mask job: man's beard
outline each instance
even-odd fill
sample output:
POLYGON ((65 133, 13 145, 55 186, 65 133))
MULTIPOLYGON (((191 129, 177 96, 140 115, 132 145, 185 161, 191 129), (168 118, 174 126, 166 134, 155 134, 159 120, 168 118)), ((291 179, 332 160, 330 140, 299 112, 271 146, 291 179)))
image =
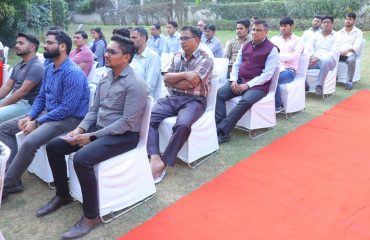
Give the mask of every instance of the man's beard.
POLYGON ((21 57, 29 54, 31 52, 29 50, 25 50, 25 51, 16 52, 16 55, 21 57))
POLYGON ((57 50, 51 51, 44 50, 44 54, 43 52, 44 58, 49 58, 47 59, 51 58, 55 58, 60 56, 60 52, 59 49, 55 49, 57 50))

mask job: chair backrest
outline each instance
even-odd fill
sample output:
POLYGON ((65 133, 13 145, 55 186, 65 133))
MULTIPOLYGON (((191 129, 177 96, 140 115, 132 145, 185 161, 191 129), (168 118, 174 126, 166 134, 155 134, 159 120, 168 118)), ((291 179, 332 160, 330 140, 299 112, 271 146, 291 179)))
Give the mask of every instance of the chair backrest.
POLYGON ((217 93, 218 87, 218 81, 219 77, 213 77, 210 79, 211 85, 210 90, 207 97, 207 106, 205 111, 213 111, 215 110, 216 102, 217 93))
POLYGON ((92 106, 95 95, 96 90, 97 86, 95 84, 89 83, 89 88, 90 92, 89 99, 89 106, 92 106))
POLYGON ((299 60, 298 67, 298 68, 296 72, 295 78, 303 78, 305 80, 307 73, 308 69, 309 59, 310 58, 309 54, 302 54, 299 60))
MULTIPOLYGON (((5 170, 7 161, 10 155, 10 150, 4 143, 0 142, 0 197, 1 195, 2 197, 4 178, 5 180, 5 170)), ((1 197, 0 198, 0 208, 1 206, 1 197)))
POLYGON ((148 96, 148 97, 144 113, 142 117, 141 127, 140 132, 140 137, 138 145, 138 147, 141 146, 146 147, 147 143, 147 142, 149 127, 150 120, 152 107, 153 99, 151 96, 148 96))
POLYGON ((277 87, 280 70, 280 68, 278 65, 275 69, 274 74, 273 74, 270 86, 269 91, 267 95, 267 96, 271 95, 275 95, 275 92, 277 87))
POLYGON ((98 83, 100 79, 96 79, 98 78, 96 75, 96 71, 98 62, 96 61, 94 61, 94 62, 87 77, 89 83, 93 83, 96 84, 98 83))
POLYGON ((359 50, 359 55, 358 53, 357 59, 361 59, 364 49, 366 41, 364 38, 363 40, 359 50))
POLYGON ((8 59, 9 47, 6 46, 3 48, 4 52, 4 59, 5 59, 4 63, 7 64, 8 59))
POLYGON ((44 64, 45 60, 45 59, 42 53, 36 53, 36 55, 41 63, 44 64))
POLYGON ((174 53, 162 53, 161 56, 161 72, 168 72, 169 67, 170 68, 172 60, 174 56, 174 53))
POLYGON ((13 68, 6 64, 5 66, 4 64, 3 73, 3 81, 2 85, 4 86, 6 84, 10 77, 12 73, 13 69, 13 68))
POLYGON ((227 81, 227 75, 229 59, 227 58, 214 58, 213 61, 213 71, 212 75, 213 77, 217 77, 218 75, 218 81, 219 85, 222 85, 226 83, 227 81))

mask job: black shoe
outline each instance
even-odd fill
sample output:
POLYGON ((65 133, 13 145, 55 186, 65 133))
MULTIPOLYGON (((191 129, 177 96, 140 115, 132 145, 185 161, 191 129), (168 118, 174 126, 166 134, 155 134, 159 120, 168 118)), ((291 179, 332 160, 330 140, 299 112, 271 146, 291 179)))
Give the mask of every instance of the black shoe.
POLYGON ((21 180, 17 180, 16 184, 10 187, 4 188, 4 192, 6 192, 10 194, 18 193, 23 191, 24 189, 24 187, 21 180))
POLYGON ((1 199, 1 202, 2 204, 7 201, 8 197, 8 193, 4 191, 3 191, 1 199))
POLYGON ((36 216, 39 217, 46 215, 55 211, 61 207, 61 206, 66 205, 72 202, 73 200, 73 198, 72 197, 68 197, 64 198, 62 197, 56 196, 47 203, 36 211, 36 216))
POLYGON ((316 95, 323 95, 323 90, 322 86, 318 85, 316 87, 316 95))
POLYGON ((218 143, 220 144, 230 141, 231 138, 229 134, 219 134, 218 137, 218 143))
POLYGON ((99 216, 95 217, 97 218, 89 219, 84 216, 80 219, 80 221, 75 224, 71 229, 63 234, 62 238, 63 240, 68 239, 74 239, 79 238, 85 235, 91 231, 92 230, 101 225, 102 222, 101 221, 99 216))
POLYGON ((309 86, 306 80, 305 85, 305 91, 308 92, 309 90, 309 86))
POLYGON ((352 82, 349 82, 345 84, 345 90, 352 90, 353 89, 353 85, 352 82))

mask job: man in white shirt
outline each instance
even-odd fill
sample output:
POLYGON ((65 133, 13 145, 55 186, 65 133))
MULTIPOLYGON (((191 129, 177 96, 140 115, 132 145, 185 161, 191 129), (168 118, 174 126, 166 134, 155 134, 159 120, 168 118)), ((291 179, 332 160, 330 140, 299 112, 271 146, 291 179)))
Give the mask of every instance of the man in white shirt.
POLYGON ((165 40, 163 50, 162 54, 163 53, 176 53, 180 51, 181 49, 180 41, 179 39, 180 35, 177 31, 178 27, 178 25, 176 21, 169 21, 166 26, 168 35, 165 40))
POLYGON ((353 87, 352 82, 354 76, 356 64, 356 59, 359 53, 363 39, 363 33, 361 30, 354 26, 356 17, 356 13, 347 13, 345 20, 345 27, 341 29, 338 33, 338 37, 340 40, 339 51, 340 49, 340 61, 345 62, 348 67, 348 77, 345 89, 350 91, 353 87))
POLYGON ((336 38, 336 34, 333 30, 334 19, 330 16, 324 16, 322 19, 322 23, 321 27, 322 29, 321 33, 316 35, 311 42, 311 55, 308 69, 321 69, 318 78, 318 84, 316 87, 316 95, 323 95, 323 87, 325 83, 325 79, 327 75, 330 70, 334 69, 337 63, 335 57, 338 52, 338 39, 336 38))
POLYGON ((305 31, 304 32, 302 36, 302 39, 305 46, 305 48, 309 46, 311 40, 316 34, 321 33, 321 31, 322 17, 317 15, 313 17, 312 23, 312 27, 305 31))
POLYGON ((134 56, 130 64, 130 66, 134 69, 135 73, 139 74, 146 82, 149 88, 149 94, 156 100, 161 97, 161 87, 162 83, 161 72, 161 63, 159 55, 147 45, 148 35, 147 30, 142 27, 135 27, 130 32, 130 37, 134 44, 137 49, 137 52, 134 56))
POLYGON ((278 82, 278 84, 275 95, 275 108, 277 113, 281 112, 284 108, 280 92, 280 84, 284 84, 292 82, 295 78, 295 74, 298 68, 298 63, 303 51, 303 42, 301 38, 293 34, 294 24, 294 20, 289 17, 285 17, 280 20, 280 29, 281 35, 272 37, 270 41, 276 45, 280 50, 279 56, 280 72, 278 82))

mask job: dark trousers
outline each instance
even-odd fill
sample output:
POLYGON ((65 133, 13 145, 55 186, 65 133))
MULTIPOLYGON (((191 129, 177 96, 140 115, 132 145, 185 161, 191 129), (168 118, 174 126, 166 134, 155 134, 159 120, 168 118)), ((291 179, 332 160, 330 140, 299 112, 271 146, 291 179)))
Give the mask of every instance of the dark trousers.
POLYGON ((158 128, 161 122, 166 118, 174 116, 177 116, 176 122, 172 129, 173 133, 166 148, 161 157, 165 165, 174 166, 177 155, 180 150, 187 140, 191 132, 191 125, 200 118, 204 112, 206 107, 206 98, 201 96, 167 96, 167 97, 159 99, 153 108, 151 113, 147 149, 149 155, 160 154, 159 145, 159 137, 158 128))
POLYGON ((225 102, 239 95, 232 92, 230 85, 232 83, 228 82, 219 89, 218 90, 217 95, 216 106, 215 117, 217 129, 225 134, 229 134, 235 126, 241 117, 251 108, 253 104, 257 102, 267 95, 263 90, 249 89, 242 93, 241 99, 236 106, 232 109, 228 115, 226 115, 226 104, 225 102))
POLYGON ((67 175, 67 168, 64 156, 76 151, 73 160, 74 167, 81 186, 83 201, 83 207, 84 215, 89 218, 96 218, 99 214, 97 188, 97 182, 94 169, 94 165, 135 148, 139 140, 139 133, 127 132, 125 134, 119 135, 110 135, 99 138, 92 142, 82 147, 75 145, 71 145, 67 142, 59 137, 55 138, 47 144, 46 148, 50 166, 53 174, 56 191, 56 195, 62 197, 69 197, 69 191, 67 175))

